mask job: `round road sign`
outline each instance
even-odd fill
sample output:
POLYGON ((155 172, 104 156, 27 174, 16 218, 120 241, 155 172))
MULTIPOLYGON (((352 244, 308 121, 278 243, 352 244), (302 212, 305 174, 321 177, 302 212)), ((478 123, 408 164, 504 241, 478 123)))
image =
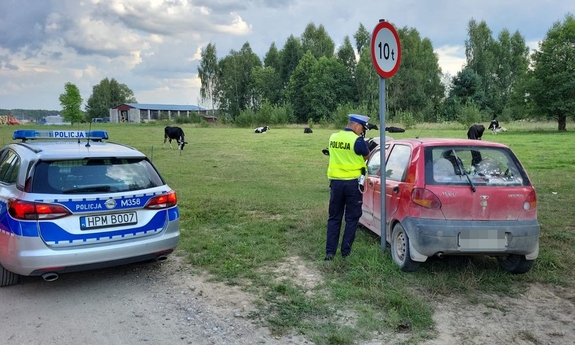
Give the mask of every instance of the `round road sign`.
POLYGON ((395 74, 399 68, 401 56, 401 50, 399 37, 394 27, 388 22, 382 21, 377 24, 372 33, 371 46, 371 54, 373 63, 379 75, 383 78, 389 78, 395 74))

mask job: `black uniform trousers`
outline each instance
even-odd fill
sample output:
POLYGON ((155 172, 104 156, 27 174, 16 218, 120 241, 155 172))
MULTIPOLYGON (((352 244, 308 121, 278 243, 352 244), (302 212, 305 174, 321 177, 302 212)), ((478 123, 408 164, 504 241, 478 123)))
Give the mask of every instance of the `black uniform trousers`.
POLYGON ((335 255, 338 246, 342 221, 345 214, 345 228, 341 245, 341 252, 342 256, 346 256, 350 254, 352 245, 354 241, 359 220, 362 214, 362 194, 358 188, 358 179, 350 180, 330 180, 330 191, 329 216, 327 226, 326 255, 335 255))

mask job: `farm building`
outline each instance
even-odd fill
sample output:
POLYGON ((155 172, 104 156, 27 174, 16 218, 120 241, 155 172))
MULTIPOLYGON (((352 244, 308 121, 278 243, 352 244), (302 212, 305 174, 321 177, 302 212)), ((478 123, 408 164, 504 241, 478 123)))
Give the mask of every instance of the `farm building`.
POLYGON ((209 123, 216 120, 213 116, 208 116, 206 109, 200 107, 195 105, 181 105, 159 104, 124 103, 110 109, 109 113, 110 117, 110 122, 114 123, 125 122, 136 122, 136 123, 153 121, 163 119, 173 120, 174 118, 184 116, 189 117, 194 113, 205 118, 209 123))

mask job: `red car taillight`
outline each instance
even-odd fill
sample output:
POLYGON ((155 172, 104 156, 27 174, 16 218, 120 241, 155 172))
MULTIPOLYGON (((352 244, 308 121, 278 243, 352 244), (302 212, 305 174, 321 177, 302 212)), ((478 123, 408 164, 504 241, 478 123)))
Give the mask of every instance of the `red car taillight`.
POLYGON ((537 206, 537 203, 536 194, 534 190, 532 190, 527 196, 524 202, 523 208, 527 211, 528 210, 535 210, 537 206))
POLYGON ((72 214, 66 207, 55 204, 32 202, 20 200, 11 200, 8 206, 10 215, 15 219, 28 220, 35 220, 58 219, 72 214))
POLYGON ((148 202, 145 208, 152 209, 160 209, 172 207, 176 205, 177 205, 177 197, 175 191, 170 191, 169 193, 151 198, 148 202))
POLYGON ((413 188, 411 195, 411 200, 416 204, 425 208, 432 209, 441 209, 441 203, 438 197, 432 192, 427 189, 421 188, 413 188))

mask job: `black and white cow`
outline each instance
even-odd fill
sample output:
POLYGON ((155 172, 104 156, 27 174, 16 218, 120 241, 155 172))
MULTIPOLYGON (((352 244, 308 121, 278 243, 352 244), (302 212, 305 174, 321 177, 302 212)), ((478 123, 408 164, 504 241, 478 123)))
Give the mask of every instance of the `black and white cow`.
POLYGON ((483 125, 473 124, 469 129, 467 133, 468 139, 479 140, 481 140, 483 134, 485 130, 485 128, 483 125))
POLYGON ((505 132, 508 130, 504 127, 501 127, 498 121, 495 117, 490 123, 487 129, 492 131, 492 134, 496 134, 500 132, 505 132))
POLYGON ((488 130, 491 130, 493 134, 495 134, 497 129, 500 128, 498 120, 495 118, 493 119, 492 119, 488 127, 488 130))
POLYGON ((261 127, 258 127, 254 129, 254 133, 264 133, 271 129, 270 128, 269 126, 265 126, 261 127))
POLYGON ((170 140, 169 141, 170 145, 170 148, 174 148, 172 146, 172 140, 176 140, 181 154, 181 152, 186 144, 184 131, 180 127, 176 127, 166 126, 164 130, 164 141, 163 145, 165 148, 166 141, 170 140))

